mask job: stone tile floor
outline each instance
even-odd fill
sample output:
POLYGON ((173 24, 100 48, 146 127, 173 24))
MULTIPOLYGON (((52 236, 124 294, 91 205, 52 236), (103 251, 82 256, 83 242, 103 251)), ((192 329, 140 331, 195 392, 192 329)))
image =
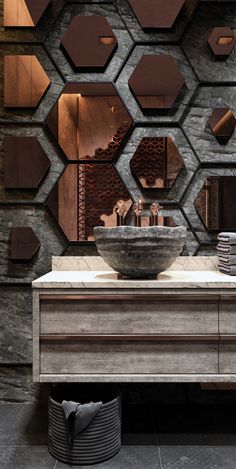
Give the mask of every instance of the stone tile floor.
MULTIPOLYGON (((87 466, 87 468, 112 469, 236 469, 236 406, 231 404, 225 405, 153 405, 139 405, 123 405, 123 445, 119 453, 111 460, 95 466, 87 466)), ((45 403, 38 404, 12 403, 0 403, 0 469, 60 469, 72 467, 57 461, 48 453, 47 444, 47 407, 45 403)))

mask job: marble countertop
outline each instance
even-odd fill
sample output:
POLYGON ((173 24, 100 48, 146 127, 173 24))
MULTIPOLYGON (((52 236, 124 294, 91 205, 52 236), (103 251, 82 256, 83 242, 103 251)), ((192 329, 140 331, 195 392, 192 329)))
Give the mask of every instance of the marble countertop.
POLYGON ((120 278, 116 272, 112 271, 67 271, 58 271, 54 270, 32 282, 33 288, 39 288, 43 289, 52 288, 120 288, 128 288, 169 289, 190 288, 195 289, 199 288, 206 289, 219 289, 224 288, 231 289, 236 288, 236 276, 229 276, 214 270, 210 271, 194 270, 170 270, 160 273, 156 279, 126 279, 120 278))

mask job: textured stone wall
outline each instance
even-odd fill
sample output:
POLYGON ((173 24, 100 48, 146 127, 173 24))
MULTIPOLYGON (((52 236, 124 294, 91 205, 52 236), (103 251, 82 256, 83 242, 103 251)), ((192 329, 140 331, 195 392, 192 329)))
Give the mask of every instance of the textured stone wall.
POLYGON ((50 270, 52 255, 72 255, 95 254, 95 246, 72 243, 70 245, 46 207, 45 200, 65 168, 66 159, 44 123, 67 81, 112 82, 123 100, 133 119, 134 125, 115 164, 118 172, 134 200, 142 196, 139 186, 131 173, 129 163, 142 137, 161 136, 171 136, 185 163, 185 168, 163 202, 165 215, 172 217, 176 224, 185 224, 189 230, 185 251, 187 255, 215 254, 215 235, 207 232, 194 207, 194 200, 208 175, 236 175, 236 131, 226 145, 220 145, 206 124, 214 107, 229 107, 236 116, 236 47, 226 61, 216 60, 207 44, 207 40, 214 26, 230 26, 236 32, 236 1, 218 0, 186 0, 186 10, 170 31, 144 33, 126 0, 87 1, 52 0, 51 5, 35 29, 3 28, 3 1, 0 1, 0 198, 0 399, 19 400, 33 400, 39 396, 38 388, 32 385, 31 372, 31 284, 32 280, 50 270), (178 107, 165 114, 159 113, 149 116, 143 114, 128 86, 128 80, 141 56, 150 54, 171 54, 187 82, 178 107), (76 73, 60 47, 61 39, 74 15, 102 15, 106 17, 118 40, 118 47, 104 73, 76 73), (3 139, 8 136, 36 136, 51 162, 50 170, 37 191, 6 191, 3 184, 4 164, 3 139), (52 83, 36 109, 5 109, 3 103, 3 56, 11 54, 36 55, 52 83), (12 226, 31 226, 42 245, 31 262, 12 262, 9 255, 9 235, 12 226))

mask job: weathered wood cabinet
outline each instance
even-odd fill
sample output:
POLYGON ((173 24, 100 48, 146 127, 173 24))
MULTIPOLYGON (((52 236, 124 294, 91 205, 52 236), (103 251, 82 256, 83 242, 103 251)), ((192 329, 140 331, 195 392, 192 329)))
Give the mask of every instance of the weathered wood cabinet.
POLYGON ((203 272, 173 272, 168 273, 167 278, 147 281, 139 280, 119 280, 114 272, 52 272, 33 283, 33 310, 34 315, 33 358, 34 380, 43 382, 74 381, 80 382, 149 381, 200 381, 204 382, 236 381, 236 281, 216 272, 207 271, 208 281, 204 285, 203 272))

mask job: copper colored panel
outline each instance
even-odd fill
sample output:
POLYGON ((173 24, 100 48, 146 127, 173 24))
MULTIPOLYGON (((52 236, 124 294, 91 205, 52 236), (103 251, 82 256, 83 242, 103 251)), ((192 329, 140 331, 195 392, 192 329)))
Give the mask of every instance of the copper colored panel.
POLYGON ((51 112, 47 121, 48 125, 53 133, 62 149, 69 160, 113 160, 117 154, 124 138, 132 124, 132 120, 112 84, 103 83, 99 84, 90 83, 88 84, 72 84, 66 85, 66 88, 51 112))
POLYGON ((53 213, 69 241, 82 241, 93 240, 93 228, 98 225, 103 226, 116 226, 117 220, 117 216, 115 209, 118 201, 128 201, 128 208, 131 204, 129 195, 112 164, 76 164, 69 164, 60 179, 56 187, 53 191, 53 197, 51 194, 47 201, 47 205, 53 213))
POLYGON ((132 172, 137 179, 142 189, 146 190, 155 189, 168 189, 172 187, 184 163, 171 137, 144 137, 141 141, 130 162, 132 172))
POLYGON ((171 56, 165 55, 145 55, 141 57, 128 82, 131 89, 142 110, 161 109, 168 109, 172 107, 185 83, 185 81, 178 69, 175 62, 171 56))
POLYGON ((200 217, 208 230, 213 231, 236 231, 236 213, 235 209, 236 203, 236 176, 209 176, 204 183, 195 200, 194 205, 200 217))
POLYGON ((208 120, 208 124, 212 132, 218 141, 223 144, 227 143, 233 132, 235 128, 236 122, 235 118, 232 112, 229 108, 217 108, 212 111, 212 114, 208 120))
POLYGON ((128 0, 130 5, 140 24, 143 29, 171 28, 185 3, 185 0, 128 0))
POLYGON ((71 22, 67 31, 63 37, 61 44, 69 57, 74 67, 78 70, 104 70, 116 49, 117 47, 117 40, 110 26, 105 17, 101 16, 75 16, 71 22))
POLYGON ((10 238, 11 253, 10 256, 12 260, 20 260, 22 261, 27 260, 31 260, 38 250, 40 246, 40 241, 39 241, 31 227, 15 227, 11 229, 10 238))
POLYGON ((222 58, 226 57, 230 55, 235 45, 236 41, 233 30, 229 27, 215 27, 212 32, 208 40, 208 43, 211 49, 215 56, 222 57, 222 58))
POLYGON ((50 161, 38 141, 36 137, 12 137, 10 136, 5 138, 4 143, 4 185, 6 189, 37 189, 40 183, 48 170, 50 166, 50 161))
POLYGON ((32 27, 36 26, 41 17, 48 6, 51 0, 4 0, 4 27, 32 27))
POLYGON ((28 55, 24 56, 18 55, 9 55, 4 57, 4 107, 37 107, 42 97, 50 84, 50 80, 39 62, 36 56, 32 56, 28 55))

